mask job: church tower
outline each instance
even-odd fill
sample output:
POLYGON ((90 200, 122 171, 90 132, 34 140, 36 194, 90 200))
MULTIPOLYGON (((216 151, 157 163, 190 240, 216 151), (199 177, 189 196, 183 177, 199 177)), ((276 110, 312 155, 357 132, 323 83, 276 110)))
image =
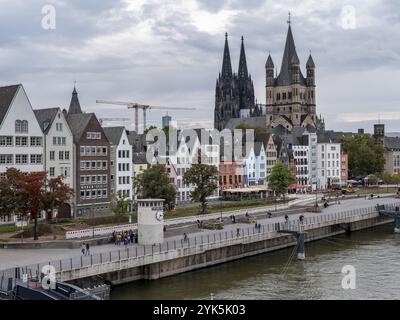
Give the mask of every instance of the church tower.
POLYGON ((320 129, 321 125, 320 120, 316 117, 315 82, 315 66, 311 53, 306 65, 307 73, 307 77, 303 77, 300 60, 298 56, 291 26, 290 14, 289 13, 288 29, 281 67, 280 71, 278 76, 274 77, 274 64, 269 54, 266 64, 266 110, 267 124, 273 128, 281 126, 286 130, 291 131, 293 127, 300 127, 320 129))
POLYGON ((237 81, 237 76, 233 74, 228 41, 228 35, 226 32, 225 39, 225 44, 223 58, 222 69, 216 83, 215 105, 214 118, 214 128, 220 130, 224 129, 229 119, 239 117, 239 105, 237 81))
POLYGON ((239 97, 239 102, 240 118, 248 118, 252 116, 255 111, 255 101, 253 81, 252 82, 251 76, 248 72, 247 63, 244 44, 244 39, 242 35, 241 44, 241 49, 239 61, 238 77, 239 97))

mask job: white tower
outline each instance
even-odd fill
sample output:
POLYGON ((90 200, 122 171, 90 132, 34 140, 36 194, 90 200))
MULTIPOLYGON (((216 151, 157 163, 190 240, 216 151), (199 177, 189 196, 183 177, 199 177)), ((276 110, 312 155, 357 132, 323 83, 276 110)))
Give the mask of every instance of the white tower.
POLYGON ((138 199, 138 243, 142 245, 151 245, 156 244, 163 243, 164 239, 164 213, 163 209, 164 199, 138 199))

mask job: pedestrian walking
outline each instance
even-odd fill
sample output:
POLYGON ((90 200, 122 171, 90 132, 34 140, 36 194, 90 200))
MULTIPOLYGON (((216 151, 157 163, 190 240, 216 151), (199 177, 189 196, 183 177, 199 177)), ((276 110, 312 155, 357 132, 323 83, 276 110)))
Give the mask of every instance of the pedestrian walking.
POLYGON ((90 244, 88 243, 86 243, 86 256, 89 256, 90 254, 90 244))
POLYGON ((85 255, 86 251, 86 246, 84 242, 81 247, 81 251, 82 255, 85 255))
POLYGON ((184 241, 185 243, 188 239, 188 237, 186 233, 184 233, 184 241))
POLYGON ((240 226, 238 223, 236 226, 237 233, 237 237, 241 236, 240 235, 240 226))

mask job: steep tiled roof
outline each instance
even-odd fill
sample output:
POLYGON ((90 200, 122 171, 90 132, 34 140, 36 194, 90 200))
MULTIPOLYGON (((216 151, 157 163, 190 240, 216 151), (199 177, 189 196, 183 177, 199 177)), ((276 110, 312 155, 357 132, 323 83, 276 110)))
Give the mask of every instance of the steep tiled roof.
POLYGON ((117 145, 120 143, 121 137, 125 129, 125 127, 104 127, 103 129, 105 134, 107 137, 111 145, 117 145))
POLYGON ((73 135, 75 143, 76 141, 77 143, 80 139, 88 124, 92 117, 96 117, 94 113, 83 113, 81 114, 69 114, 67 117, 67 121, 73 135))
POLYGON ((41 128, 44 133, 47 133, 49 130, 57 114, 60 110, 59 108, 48 108, 46 109, 42 109, 34 110, 35 115, 41 128))
POLYGON ((391 150, 400 150, 400 138, 398 137, 385 137, 384 140, 384 147, 391 150))
MULTIPOLYGON (((291 67, 293 57, 299 63, 293 36, 290 24, 287 35, 287 36, 281 68, 279 75, 276 80, 275 84, 279 86, 284 86, 292 84, 292 71, 291 67)), ((304 85, 306 84, 306 81, 300 70, 300 83, 304 85)))
POLYGON ((0 124, 2 123, 5 117, 14 98, 18 90, 21 85, 19 83, 18 85, 14 85, 10 86, 0 87, 0 124))

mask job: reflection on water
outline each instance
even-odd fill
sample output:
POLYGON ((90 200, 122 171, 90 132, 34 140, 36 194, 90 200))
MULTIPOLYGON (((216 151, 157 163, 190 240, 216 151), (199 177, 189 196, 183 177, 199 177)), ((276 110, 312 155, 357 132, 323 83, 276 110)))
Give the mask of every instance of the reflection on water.
POLYGON ((293 248, 265 254, 217 266, 154 281, 138 281, 127 285, 116 287, 112 292, 112 299, 209 299, 212 292, 216 299, 400 299, 400 235, 393 234, 393 224, 377 228, 354 233, 349 236, 338 236, 312 243, 306 244, 306 261, 296 261, 296 253, 291 261, 293 248), (357 277, 356 290, 344 290, 341 285, 343 277, 341 271, 344 265, 353 265, 356 269, 357 277))

